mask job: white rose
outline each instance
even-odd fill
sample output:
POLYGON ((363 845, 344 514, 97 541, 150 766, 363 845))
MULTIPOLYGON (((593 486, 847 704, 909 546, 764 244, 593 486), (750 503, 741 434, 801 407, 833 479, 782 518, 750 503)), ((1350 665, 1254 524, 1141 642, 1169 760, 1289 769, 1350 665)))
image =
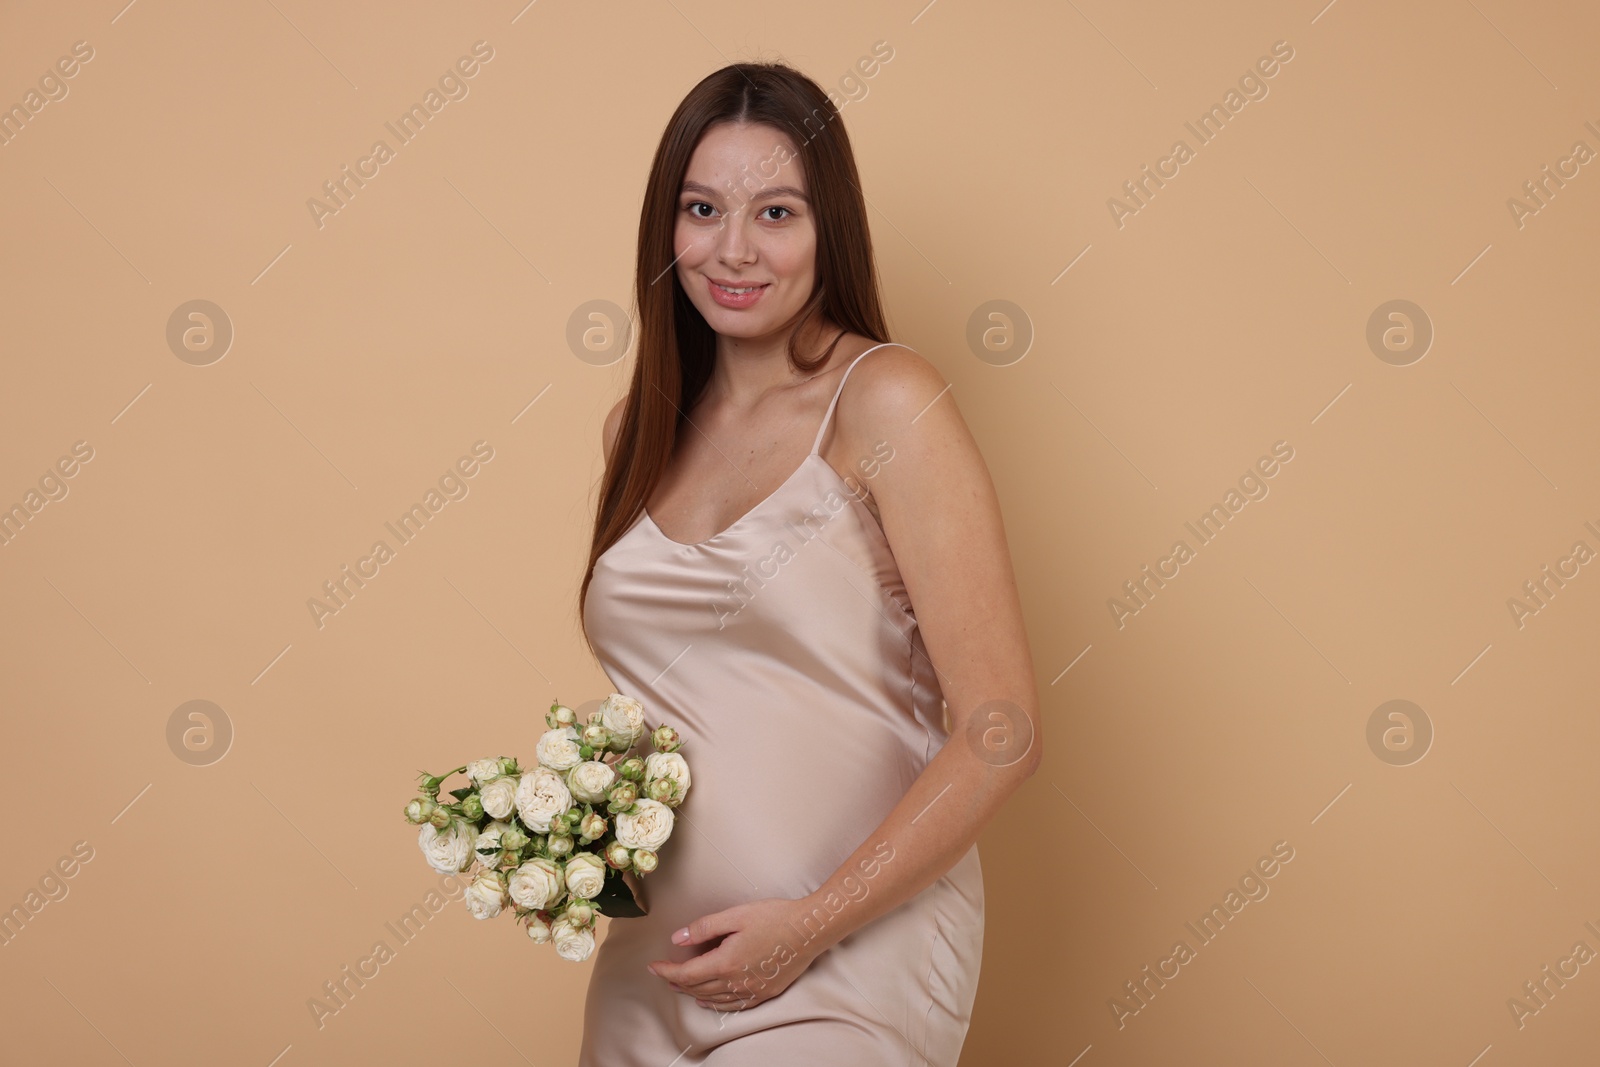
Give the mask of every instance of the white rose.
POLYGON ((614 735, 610 749, 619 752, 627 751, 646 731, 644 707, 637 699, 613 693, 604 700, 599 709, 602 724, 614 735))
POLYGON ((465 892, 464 898, 470 912, 479 920, 497 917, 505 902, 505 886, 497 872, 486 871, 479 874, 465 892))
POLYGON ((679 788, 677 803, 686 797, 691 781, 689 767, 683 756, 676 752, 653 752, 645 758, 645 784, 660 778, 668 778, 674 780, 679 788))
POLYGON ((517 810, 524 824, 541 833, 549 833, 551 819, 572 807, 572 795, 561 775, 548 767, 541 765, 532 772, 522 775, 516 791, 517 810))
POLYGON ((441 832, 430 824, 422 826, 419 838, 419 845, 430 867, 442 873, 455 873, 466 869, 474 859, 473 850, 475 831, 471 825, 463 821, 453 820, 448 830, 441 832))
POLYGON ((574 727, 565 726, 546 731, 539 739, 536 745, 536 758, 540 764, 558 771, 566 771, 584 759, 579 749, 578 742, 580 734, 574 727))
POLYGON ((497 866, 502 857, 503 851, 500 841, 502 831, 498 829, 487 829, 475 837, 473 849, 474 855, 483 866, 491 869, 497 866))
POLYGON ((559 920, 552 924, 552 937, 558 954, 561 958, 575 962, 581 962, 587 959, 594 949, 595 939, 592 929, 575 927, 569 923, 559 920))
POLYGON ((529 915, 527 919, 527 933, 530 939, 538 944, 548 943, 551 939, 552 935, 550 924, 536 915, 529 915))
POLYGON ((500 758, 488 758, 472 761, 467 765, 466 773, 473 782, 480 785, 501 773, 500 764, 500 758))
POLYGON ((535 910, 547 908, 560 900, 563 890, 562 868, 554 861, 542 857, 527 861, 517 868, 510 876, 508 887, 511 898, 522 907, 535 910))
POLYGON ((519 781, 518 776, 500 776, 482 786, 479 791, 480 799, 485 813, 495 819, 508 819, 515 808, 517 786, 519 781))
POLYGON ((573 798, 591 803, 604 802, 607 798, 607 792, 618 776, 611 765, 595 760, 584 760, 570 770, 566 780, 573 798))
POLYGON ((567 860, 564 875, 568 889, 573 896, 588 899, 596 897, 603 889, 606 875, 606 865, 603 859, 591 852, 580 852, 567 860))
POLYGON ((499 820, 491 820, 479 830, 473 832, 473 851, 477 859, 486 866, 491 866, 498 860, 497 856, 485 857, 477 854, 479 848, 501 850, 500 838, 503 833, 513 828, 511 823, 499 820))
POLYGON ((619 813, 615 819, 615 834, 618 841, 631 849, 644 848, 657 851, 671 835, 674 824, 674 814, 671 808, 657 801, 645 798, 637 801, 637 813, 619 813))

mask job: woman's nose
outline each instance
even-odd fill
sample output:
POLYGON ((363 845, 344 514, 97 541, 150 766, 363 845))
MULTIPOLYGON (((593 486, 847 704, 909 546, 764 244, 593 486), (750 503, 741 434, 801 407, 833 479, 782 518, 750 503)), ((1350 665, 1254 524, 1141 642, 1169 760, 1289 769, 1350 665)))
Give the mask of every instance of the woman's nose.
POLYGON ((725 217, 717 237, 717 250, 719 258, 725 262, 734 263, 747 262, 752 256, 753 246, 745 230, 745 209, 741 208, 725 217))

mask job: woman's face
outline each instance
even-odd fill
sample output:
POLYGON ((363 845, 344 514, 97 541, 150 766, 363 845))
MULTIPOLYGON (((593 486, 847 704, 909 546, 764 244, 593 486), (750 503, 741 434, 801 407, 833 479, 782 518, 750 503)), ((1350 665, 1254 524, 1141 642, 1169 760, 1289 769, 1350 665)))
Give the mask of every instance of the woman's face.
POLYGON ((815 280, 816 233, 801 163, 791 138, 771 127, 744 123, 723 123, 708 129, 694 150, 680 191, 674 234, 675 264, 679 283, 710 326, 720 335, 755 340, 781 334, 789 329, 812 294, 815 280), (728 292, 721 285, 752 289, 747 293, 728 292))

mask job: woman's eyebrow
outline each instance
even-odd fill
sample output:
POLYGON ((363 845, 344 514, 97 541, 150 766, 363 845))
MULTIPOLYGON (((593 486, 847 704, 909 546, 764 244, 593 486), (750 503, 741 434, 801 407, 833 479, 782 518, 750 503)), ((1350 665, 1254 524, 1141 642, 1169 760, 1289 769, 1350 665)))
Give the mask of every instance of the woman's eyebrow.
MULTIPOLYGON (((793 186, 767 186, 746 199, 751 201, 777 197, 790 197, 809 204, 809 199, 804 192, 793 186)), ((722 195, 719 191, 697 182, 685 181, 680 192, 693 192, 711 197, 718 197, 722 195)))

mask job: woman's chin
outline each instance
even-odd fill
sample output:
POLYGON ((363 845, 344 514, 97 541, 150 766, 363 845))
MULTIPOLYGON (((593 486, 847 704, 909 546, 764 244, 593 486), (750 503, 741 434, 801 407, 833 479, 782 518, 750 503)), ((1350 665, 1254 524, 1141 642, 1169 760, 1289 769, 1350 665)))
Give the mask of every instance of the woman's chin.
POLYGON ((764 314, 757 316, 746 312, 714 305, 711 309, 701 309, 702 315, 710 326, 720 335, 744 339, 757 339, 771 335, 778 329, 770 315, 764 314))

